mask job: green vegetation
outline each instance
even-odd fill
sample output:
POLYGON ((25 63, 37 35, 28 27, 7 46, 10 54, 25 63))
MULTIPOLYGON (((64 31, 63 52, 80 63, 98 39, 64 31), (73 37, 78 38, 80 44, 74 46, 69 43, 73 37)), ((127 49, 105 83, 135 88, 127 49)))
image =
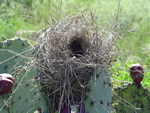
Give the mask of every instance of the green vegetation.
MULTIPOLYGON (((132 0, 120 0, 120 4, 118 0, 56 0, 1 0, 0 3, 0 41, 12 38, 17 34, 15 33, 21 30, 37 32, 41 32, 52 24, 52 18, 58 20, 62 19, 64 16, 78 12, 82 11, 87 12, 91 11, 96 13, 95 14, 98 18, 98 24, 103 27, 107 29, 113 30, 122 38, 118 38, 118 43, 119 47, 117 53, 121 57, 117 57, 117 61, 113 67, 115 71, 118 75, 113 75, 116 80, 123 81, 127 81, 131 82, 132 81, 129 76, 129 67, 131 63, 139 63, 143 65, 145 70, 145 76, 143 82, 144 86, 149 87, 150 81, 149 83, 150 74, 149 70, 150 60, 150 37, 149 39, 150 33, 150 0, 140 0, 136 1, 132 0)), ((28 35, 23 35, 24 38, 30 38, 26 36, 28 35)))
MULTIPOLYGON (((114 64, 116 65, 113 65, 111 72, 112 70, 112 81, 113 87, 115 87, 119 86, 123 84, 127 84, 128 82, 132 83, 132 79, 131 79, 129 70, 131 65, 131 64, 135 64, 138 62, 133 62, 132 60, 128 60, 125 64, 126 65, 121 65, 121 61, 120 63, 119 61, 114 64), (125 68, 122 68, 123 67, 125 68)), ((148 68, 150 66, 144 65, 142 65, 145 71, 144 72, 144 77, 142 83, 143 86, 149 88, 150 88, 150 72, 148 68)))

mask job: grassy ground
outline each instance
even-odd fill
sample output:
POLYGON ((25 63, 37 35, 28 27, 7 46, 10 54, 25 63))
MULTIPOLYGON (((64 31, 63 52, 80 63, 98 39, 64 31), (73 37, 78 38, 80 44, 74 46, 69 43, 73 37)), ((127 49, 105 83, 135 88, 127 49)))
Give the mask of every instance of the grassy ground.
MULTIPOLYGON (((118 51, 121 57, 117 59, 118 61, 114 66, 117 73, 118 71, 120 76, 113 75, 117 79, 121 81, 131 81, 128 71, 131 63, 141 63, 144 67, 146 71, 145 74, 146 77, 143 82, 144 86, 150 86, 149 78, 150 76, 149 68, 150 60, 150 37, 149 39, 150 33, 150 0, 140 0, 136 1, 132 0, 117 0, 57 0, 59 1, 53 0, 10 0, 12 1, 1 0, 0 3, 0 41, 15 37, 17 31, 21 30, 32 31, 36 31, 40 32, 51 25, 52 21, 51 22, 51 17, 57 20, 61 19, 66 15, 72 14, 72 13, 81 11, 90 12, 90 11, 95 12, 95 14, 98 18, 99 25, 103 27, 108 29, 115 30, 120 37, 118 41, 120 47, 119 51, 118 51), (118 67, 121 70, 117 70, 118 67)), ((28 38, 26 35, 23 37, 28 38)))

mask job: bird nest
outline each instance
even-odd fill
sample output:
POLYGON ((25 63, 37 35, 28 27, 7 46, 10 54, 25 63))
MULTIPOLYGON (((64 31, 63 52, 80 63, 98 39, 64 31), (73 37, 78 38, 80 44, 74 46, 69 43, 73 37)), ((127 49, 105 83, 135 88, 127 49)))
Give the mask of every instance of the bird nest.
POLYGON ((113 42, 114 38, 111 32, 103 29, 97 25, 96 21, 93 15, 77 15, 73 17, 69 17, 60 21, 56 22, 41 35, 37 44, 38 48, 36 58, 36 62, 38 66, 39 73, 41 82, 42 82, 44 91, 48 98, 51 103, 55 103, 57 97, 62 99, 64 103, 70 104, 74 104, 76 102, 80 102, 86 98, 85 93, 87 89, 88 82, 93 74, 93 69, 97 66, 101 65, 106 66, 110 66, 112 59, 112 52, 114 43, 113 42))

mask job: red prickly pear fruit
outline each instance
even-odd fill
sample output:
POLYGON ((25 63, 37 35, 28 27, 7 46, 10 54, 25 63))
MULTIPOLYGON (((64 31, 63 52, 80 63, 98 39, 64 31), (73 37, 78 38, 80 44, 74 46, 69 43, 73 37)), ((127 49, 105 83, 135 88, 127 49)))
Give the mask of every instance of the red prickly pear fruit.
POLYGON ((131 77, 135 83, 136 84, 140 84, 143 79, 144 73, 143 67, 139 64, 132 64, 130 67, 130 73, 131 77))
POLYGON ((7 76, 7 74, 0 74, 0 95, 6 94, 11 91, 13 85, 13 81, 12 80, 14 80, 13 77, 11 77, 11 75, 8 74, 8 76, 7 76), (4 76, 3 75, 4 75, 4 76), (8 77, 8 78, 7 78, 8 77))
POLYGON ((4 77, 12 81, 13 82, 14 82, 14 78, 11 74, 3 73, 4 74, 0 74, 0 77, 4 77))

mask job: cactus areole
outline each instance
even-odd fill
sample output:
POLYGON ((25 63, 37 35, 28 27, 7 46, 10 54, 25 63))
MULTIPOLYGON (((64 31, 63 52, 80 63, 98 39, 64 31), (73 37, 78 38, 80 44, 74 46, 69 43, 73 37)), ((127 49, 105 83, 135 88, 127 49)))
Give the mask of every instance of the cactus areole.
POLYGON ((135 83, 136 84, 140 84, 143 79, 144 73, 143 67, 139 64, 132 64, 130 67, 130 73, 131 77, 135 83))
POLYGON ((8 74, 0 74, 0 95, 6 94, 11 91, 13 84, 14 79, 12 75, 8 74))

